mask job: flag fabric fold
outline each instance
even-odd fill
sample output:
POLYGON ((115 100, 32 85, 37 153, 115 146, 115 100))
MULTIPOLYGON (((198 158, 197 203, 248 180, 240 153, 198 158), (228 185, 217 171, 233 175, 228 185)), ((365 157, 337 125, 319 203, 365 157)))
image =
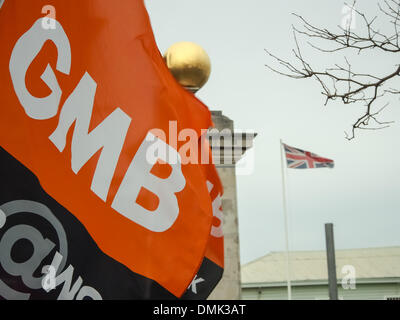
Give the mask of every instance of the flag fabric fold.
POLYGON ((182 298, 188 300, 196 300, 207 299, 215 288, 223 276, 224 266, 224 246, 223 223, 223 212, 222 203, 223 187, 215 166, 213 162, 211 149, 208 141, 204 135, 202 139, 202 143, 199 144, 203 151, 199 153, 208 158, 206 163, 202 164, 203 172, 211 200, 213 215, 213 223, 210 232, 209 239, 203 261, 197 273, 182 298))

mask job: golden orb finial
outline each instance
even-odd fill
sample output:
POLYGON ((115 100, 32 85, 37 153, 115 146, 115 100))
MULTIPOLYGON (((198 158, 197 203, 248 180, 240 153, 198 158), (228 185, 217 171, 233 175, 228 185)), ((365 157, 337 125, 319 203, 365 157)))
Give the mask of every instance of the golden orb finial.
POLYGON ((211 71, 211 64, 209 56, 201 46, 192 42, 178 42, 171 46, 164 54, 164 59, 169 69, 177 81, 184 87, 193 92, 195 92, 205 85, 209 78, 211 71))

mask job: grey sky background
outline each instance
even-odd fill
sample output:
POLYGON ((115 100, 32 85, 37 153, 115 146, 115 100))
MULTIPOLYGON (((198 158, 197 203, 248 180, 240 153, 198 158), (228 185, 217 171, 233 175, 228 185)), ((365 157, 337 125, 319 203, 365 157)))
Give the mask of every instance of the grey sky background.
MULTIPOLYGON (((397 121, 389 128, 379 131, 366 131, 358 132, 355 140, 348 142, 343 135, 364 110, 361 105, 345 106, 340 103, 330 103, 326 108, 319 84, 311 80, 292 80, 273 73, 263 65, 274 62, 263 52, 266 48, 281 57, 292 59, 291 51, 294 46, 291 25, 301 25, 291 13, 295 12, 307 18, 317 25, 336 29, 343 19, 343 1, 317 0, 145 0, 148 9, 159 48, 162 53, 172 44, 179 41, 193 41, 203 46, 211 57, 213 70, 209 81, 197 96, 213 110, 220 110, 234 121, 237 129, 252 129, 259 134, 255 141, 255 169, 253 175, 237 177, 238 195, 241 262, 246 263, 270 252, 284 250, 284 233, 281 184, 279 139, 290 145, 308 150, 336 161, 334 169, 288 170, 288 194, 291 250, 325 250, 324 223, 331 222, 335 225, 336 249, 394 246, 400 245, 400 184, 399 180, 400 168, 399 158, 400 116, 399 99, 395 97, 381 100, 379 107, 388 101, 392 104, 381 114, 381 119, 397 121)), ((392 54, 380 54, 373 51, 360 57, 354 54, 348 55, 356 68, 364 72, 369 71, 384 75, 392 71, 399 58, 392 54)), ((308 49, 303 40, 303 53, 317 66, 331 66, 336 62, 344 62, 342 55, 332 56, 308 49)), ((370 15, 377 14, 377 1, 363 0, 356 7, 370 15)), ((362 22, 356 19, 356 30, 362 30, 362 22)), ((385 26, 378 19, 378 25, 385 31, 385 26)), ((400 83, 397 79, 392 85, 398 87, 400 83)))

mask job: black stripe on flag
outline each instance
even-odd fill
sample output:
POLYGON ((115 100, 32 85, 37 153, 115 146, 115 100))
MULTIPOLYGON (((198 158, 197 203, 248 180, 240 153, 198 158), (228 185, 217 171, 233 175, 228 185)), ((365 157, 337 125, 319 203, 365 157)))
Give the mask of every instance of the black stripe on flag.
POLYGON ((205 257, 199 270, 185 294, 182 297, 182 299, 189 300, 202 300, 207 299, 221 279, 223 274, 223 268, 222 268, 210 260, 205 257))
MULTIPOLYGON (((102 299, 177 299, 172 294, 154 281, 133 272, 123 265, 102 252, 78 219, 44 191, 35 175, 2 148, 0 149, 0 299, 59 299, 96 298, 98 293, 102 299), (57 275, 63 281, 47 293, 42 286, 42 279, 46 274, 50 277, 52 273, 43 273, 43 267, 51 264, 57 251, 62 257, 57 275)), ((48 278, 48 289, 52 288, 51 278, 48 278)), ((111 238, 116 230, 109 230, 111 238)))

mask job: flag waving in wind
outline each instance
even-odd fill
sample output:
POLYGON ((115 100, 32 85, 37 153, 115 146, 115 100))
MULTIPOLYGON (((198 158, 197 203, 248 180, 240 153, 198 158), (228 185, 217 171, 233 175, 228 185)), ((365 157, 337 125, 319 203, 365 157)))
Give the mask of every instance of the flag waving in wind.
MULTIPOLYGON (((222 193, 215 168, 211 168, 208 176, 200 164, 182 160, 188 149, 186 140, 176 134, 189 130, 198 137, 212 125, 210 112, 206 106, 179 85, 168 70, 157 47, 143 0, 86 0, 82 1, 60 0, 4 0, 0 10, 0 299, 160 299, 181 297, 192 283, 206 255, 222 270, 220 247, 223 238, 218 238, 216 255, 210 240, 213 223, 213 203, 222 193), (214 186, 211 192, 209 181, 214 186)), ((190 139, 193 145, 201 139, 190 139)))
POLYGON ((286 160, 286 164, 287 168, 298 169, 323 168, 334 168, 334 161, 330 159, 325 158, 313 153, 297 148, 284 144, 281 139, 280 144, 281 158, 282 180, 282 195, 285 230, 286 260, 287 258, 286 268, 287 284, 288 296, 288 300, 292 300, 291 278, 290 273, 289 242, 287 205, 286 186, 286 172, 284 162, 284 157, 286 160))
POLYGON ((283 144, 287 162, 287 168, 298 169, 321 168, 327 167, 328 168, 334 168, 334 161, 304 150, 296 148, 283 144))
POLYGON ((212 161, 212 155, 208 140, 204 139, 201 146, 205 152, 209 157, 208 163, 202 165, 204 174, 207 181, 207 186, 212 200, 213 220, 213 224, 211 228, 209 240, 203 261, 201 266, 186 292, 182 298, 189 300, 207 299, 211 293, 222 278, 224 267, 224 241, 222 224, 223 220, 222 203, 222 197, 223 187, 212 161))

